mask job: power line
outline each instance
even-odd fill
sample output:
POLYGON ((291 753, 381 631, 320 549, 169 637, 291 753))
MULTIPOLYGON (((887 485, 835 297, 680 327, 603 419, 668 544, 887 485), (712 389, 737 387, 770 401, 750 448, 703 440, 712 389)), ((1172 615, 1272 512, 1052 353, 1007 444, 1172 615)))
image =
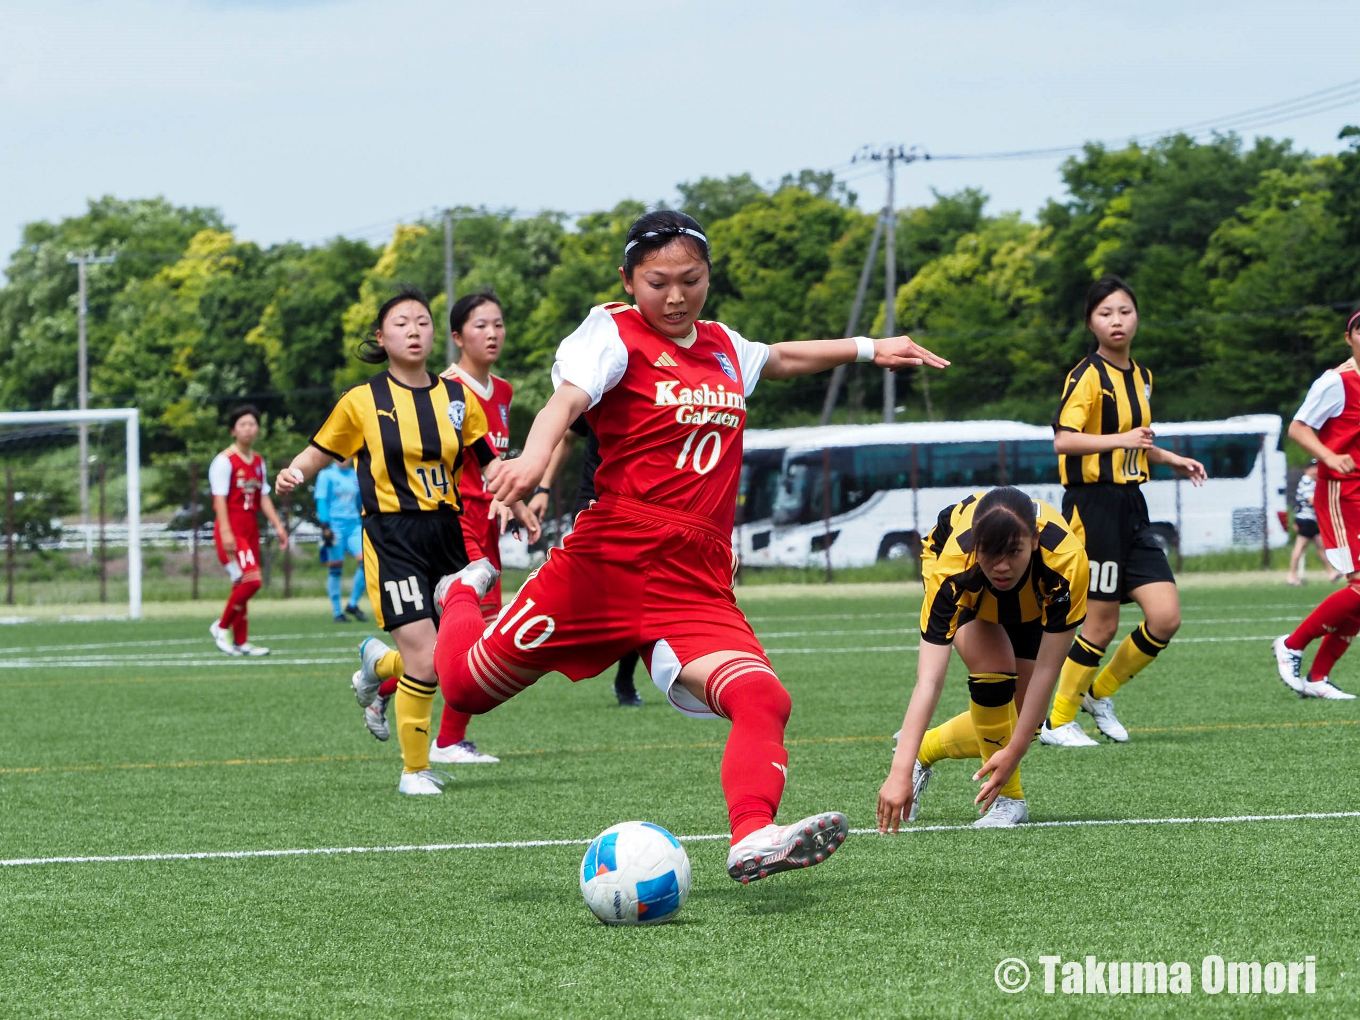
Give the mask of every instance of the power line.
POLYGON ((1140 144, 1147 141, 1182 133, 1196 135, 1218 131, 1251 130, 1338 109, 1360 101, 1360 78, 1310 93, 1232 114, 1162 130, 1137 134, 1125 139, 1008 151, 970 153, 926 154, 921 158, 944 161, 981 161, 1046 158, 1083 151, 1090 143, 1110 148, 1117 148, 1129 142, 1140 144))

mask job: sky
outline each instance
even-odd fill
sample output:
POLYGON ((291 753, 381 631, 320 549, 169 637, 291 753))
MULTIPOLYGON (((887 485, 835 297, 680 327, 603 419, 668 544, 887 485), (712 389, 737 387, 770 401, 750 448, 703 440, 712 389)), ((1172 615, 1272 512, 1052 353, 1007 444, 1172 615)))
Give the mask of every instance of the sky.
MULTIPOLYGON (((1006 151, 1125 139, 1228 116, 1359 79, 1360 2, 1148 2, 1118 5, 1030 2, 913 3, 708 0, 454 3, 431 0, 179 0, 47 0, 42 4, 0 0, 0 265, 19 244, 23 223, 80 215, 91 196, 164 197, 177 204, 216 206, 244 240, 316 242, 338 234, 385 241, 394 224, 453 204, 576 213, 611 207, 624 198, 674 202, 678 182, 745 173, 764 183, 804 168, 837 169, 869 208, 885 201, 882 166, 849 161, 863 146, 903 145, 934 154, 1006 151)), ((897 171, 897 204, 927 204, 932 194, 974 186, 991 195, 991 211, 1018 209, 1028 216, 1062 192, 1059 155, 1041 159, 916 162, 897 171)), ((1261 129, 1316 153, 1339 151, 1339 127, 1360 121, 1360 98, 1348 105, 1261 129)))

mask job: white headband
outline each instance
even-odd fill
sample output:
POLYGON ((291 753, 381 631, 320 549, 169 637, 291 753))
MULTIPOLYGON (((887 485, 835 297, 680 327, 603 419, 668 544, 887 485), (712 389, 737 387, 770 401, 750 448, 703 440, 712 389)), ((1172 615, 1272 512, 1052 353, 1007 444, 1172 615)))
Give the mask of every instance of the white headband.
POLYGON ((624 250, 625 257, 632 248, 642 240, 662 236, 684 234, 697 238, 707 247, 708 243, 707 238, 699 231, 686 227, 676 227, 646 232, 638 238, 627 243, 624 250))

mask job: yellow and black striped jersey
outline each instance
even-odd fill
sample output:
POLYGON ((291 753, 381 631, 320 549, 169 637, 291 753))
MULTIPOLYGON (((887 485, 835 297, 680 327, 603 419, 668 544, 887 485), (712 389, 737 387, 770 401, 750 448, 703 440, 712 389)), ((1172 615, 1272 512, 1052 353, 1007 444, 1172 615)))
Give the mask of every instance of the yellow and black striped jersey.
MULTIPOLYGON (((1094 435, 1112 435, 1151 424, 1150 402, 1153 384, 1152 373, 1131 360, 1129 370, 1119 369, 1094 352, 1073 368, 1066 378, 1061 401, 1052 423, 1055 432, 1065 430, 1094 435)), ((1106 453, 1058 456, 1061 483, 1066 486, 1091 483, 1140 484, 1150 478, 1146 451, 1117 449, 1106 453)))
POLYGON ((460 382, 431 375, 432 384, 423 388, 408 387, 384 372, 346 391, 312 440, 314 446, 338 460, 354 456, 364 514, 461 509, 459 483, 465 448, 472 449, 484 466, 496 457, 487 440, 488 425, 479 400, 469 400, 460 382))
POLYGON ((959 627, 976 619, 1003 624, 1039 621, 1045 631, 1059 633, 1078 626, 1086 615, 1089 569, 1086 551, 1058 510, 1039 500, 1034 500, 1039 546, 1026 573, 1011 590, 999 591, 992 588, 973 554, 972 523, 978 500, 985 492, 979 492, 942 511, 922 550, 922 568, 926 591, 921 613, 922 639, 935 644, 950 644, 959 627))

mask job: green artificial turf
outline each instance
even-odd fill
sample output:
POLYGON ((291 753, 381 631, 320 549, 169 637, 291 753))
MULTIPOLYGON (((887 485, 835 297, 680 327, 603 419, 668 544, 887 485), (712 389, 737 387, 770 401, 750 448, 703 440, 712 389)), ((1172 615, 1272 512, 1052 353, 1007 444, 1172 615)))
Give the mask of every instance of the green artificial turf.
MULTIPOLYGON (((397 746, 370 737, 348 689, 362 627, 334 625, 322 604, 253 603, 252 641, 274 647, 269 659, 221 658, 206 636, 212 606, 138 623, 40 621, 0 627, 0 685, 8 722, 0 732, 0 859, 571 840, 565 845, 0 867, 0 1017, 705 1017, 1360 1016, 1360 899, 1353 865, 1360 818, 1055 827, 853 835, 825 866, 741 887, 724 874, 725 839, 689 840, 693 894, 672 925, 609 930, 590 917, 579 897, 577 871, 586 840, 621 819, 647 818, 684 837, 723 834, 727 824, 717 775, 727 724, 690 720, 667 708, 640 671, 643 709, 616 708, 607 677, 574 685, 554 675, 472 726, 469 736, 503 763, 452 768, 457 778, 442 798, 399 798, 397 746), (1038 957, 1191 963, 1191 995, 1044 995, 1038 957), (1206 995, 1199 985, 1205 955, 1265 963, 1316 957, 1316 995, 1206 995), (997 990, 993 969, 1012 956, 1034 969, 1032 986, 1013 997, 997 990)), ((1267 642, 1308 611, 1325 589, 1276 585, 1187 588, 1181 635, 1116 701, 1132 742, 1080 750, 1033 746, 1022 771, 1035 822, 1224 817, 1360 811, 1360 702, 1300 701, 1277 680, 1267 642)), ((914 676, 918 587, 902 585, 745 589, 741 599, 794 700, 783 820, 834 807, 867 829, 914 676)), ((924 802, 919 826, 965 826, 973 819, 971 763, 942 762, 924 802)), ((963 671, 956 659, 937 720, 966 707, 963 671)), ((1337 668, 1338 685, 1360 690, 1360 656, 1337 668)))

